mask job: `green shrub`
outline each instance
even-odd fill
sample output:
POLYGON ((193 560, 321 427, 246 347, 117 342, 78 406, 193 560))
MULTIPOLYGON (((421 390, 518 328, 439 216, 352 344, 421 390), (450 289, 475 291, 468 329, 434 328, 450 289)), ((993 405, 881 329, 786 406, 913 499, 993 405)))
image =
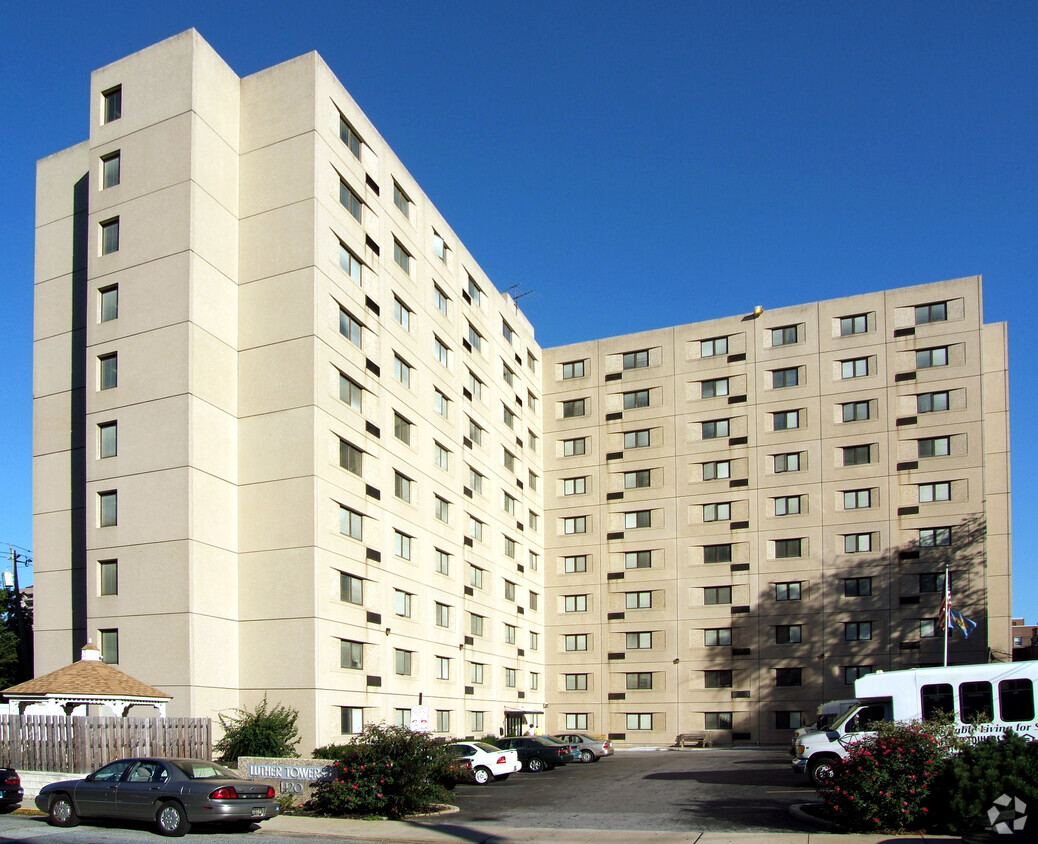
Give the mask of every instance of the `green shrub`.
POLYGON ((837 764, 832 781, 820 791, 832 818, 846 830, 894 832, 931 827, 932 785, 949 753, 948 746, 949 731, 946 726, 898 723, 877 725, 877 734, 852 744, 847 757, 837 764))
POLYGON ((315 757, 333 761, 336 773, 332 780, 315 783, 311 788, 311 796, 303 808, 316 814, 339 817, 351 815, 384 815, 391 818, 400 818, 426 810, 434 804, 446 801, 448 797, 446 786, 454 783, 453 767, 454 756, 446 749, 446 741, 402 727, 370 724, 349 745, 331 745, 313 750, 315 757))
POLYGON ((295 757, 295 747, 300 741, 296 725, 299 711, 279 704, 269 710, 266 696, 252 714, 244 709, 233 710, 231 715, 219 714, 218 719, 224 731, 223 737, 214 744, 214 752, 220 762, 236 764, 238 758, 244 756, 273 757, 295 757))

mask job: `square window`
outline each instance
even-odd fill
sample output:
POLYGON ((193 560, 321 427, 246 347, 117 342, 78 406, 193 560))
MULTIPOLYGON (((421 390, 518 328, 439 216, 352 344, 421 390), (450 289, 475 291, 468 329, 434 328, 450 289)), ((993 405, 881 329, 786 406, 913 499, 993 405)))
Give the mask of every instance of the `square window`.
POLYGON ((843 666, 844 683, 847 685, 853 685, 854 681, 865 675, 873 672, 873 666, 857 665, 843 666))
POLYGON ((777 473, 801 471, 801 453, 797 452, 792 453, 784 453, 774 455, 774 471, 777 473))
POLYGON ((731 502, 723 502, 721 503, 712 503, 703 505, 703 522, 726 521, 731 520, 731 502))
POLYGON ((339 129, 341 141, 346 145, 353 155, 359 159, 361 155, 361 140, 359 136, 345 118, 340 115, 340 120, 339 129))
POLYGON ((647 609, 653 607, 652 591, 638 591, 634 592, 629 592, 625 593, 625 609, 647 609))
POLYGON ((775 629, 776 632, 775 639, 776 644, 793 644, 802 642, 802 625, 796 624, 794 625, 778 625, 775 629))
POLYGON ((565 634, 564 639, 564 647, 567 652, 584 651, 588 651, 588 638, 587 634, 565 634))
POLYGON ((774 498, 774 511, 776 516, 800 514, 801 510, 801 496, 798 495, 794 496, 782 496, 774 498))
POLYGON ((362 261, 340 241, 339 244, 339 264, 341 269, 358 285, 362 284, 362 261))
POLYGON ((919 545, 924 548, 937 547, 949 547, 951 544, 952 531, 951 527, 939 527, 935 528, 924 528, 919 530, 919 545))
POLYGON ((562 364, 562 374, 563 380, 568 380, 585 376, 585 360, 580 360, 562 364))
POLYGON ((106 491, 98 493, 98 523, 100 527, 116 526, 118 523, 118 493, 115 491, 106 491))
POLYGON ((873 538, 873 534, 869 533, 844 534, 844 553, 860 553, 872 551, 873 538))
POLYGON ((777 389, 799 385, 799 367, 781 369, 772 371, 772 388, 777 389))
POLYGON ((861 490, 854 490, 844 491, 843 496, 844 510, 870 508, 872 505, 872 489, 863 489, 861 490))
POLYGON ((434 302, 435 306, 444 316, 448 316, 449 298, 439 286, 440 285, 434 285, 434 302))
POLYGON ((506 364, 502 360, 502 376, 504 380, 510 387, 514 387, 516 376, 514 371, 506 364))
POLYGON ((477 445, 482 445, 485 431, 482 427, 472 419, 468 417, 468 422, 469 430, 468 435, 470 440, 477 445))
POLYGON ((715 379, 705 380, 701 382, 701 398, 708 398, 726 396, 729 394, 729 378, 715 379))
POLYGON ((588 594, 579 594, 577 595, 570 595, 564 596, 564 612, 568 613, 581 612, 586 612, 588 607, 587 600, 588 594))
POLYGON ((434 614, 435 622, 436 626, 442 627, 446 628, 450 626, 450 606, 435 601, 434 614))
POLYGON ((624 449, 630 449, 650 446, 650 431, 647 429, 643 430, 624 432, 624 449))
POLYGON ((434 557, 435 559, 435 569, 438 574, 450 575, 450 566, 451 554, 439 549, 435 549, 434 557))
POLYGON ((476 493, 483 495, 485 476, 471 467, 468 467, 469 477, 468 482, 471 489, 476 493))
POLYGON ((653 713, 626 713, 626 728, 629 731, 642 730, 653 730, 653 713))
POLYGON ((470 515, 469 516, 468 536, 474 540, 482 542, 484 539, 484 535, 485 523, 478 519, 470 515))
POLYGON ((625 634, 626 649, 630 650, 637 649, 651 649, 653 646, 653 632, 645 631, 647 632, 629 632, 625 634))
POLYGON ((647 367, 649 364, 649 354, 648 350, 641 350, 639 351, 624 353, 623 358, 623 370, 647 367))
POLYGON ((802 583, 798 581, 794 582, 775 583, 775 599, 777 602, 790 601, 797 601, 801 600, 802 594, 802 583))
POLYGON ((950 406, 950 393, 947 391, 932 392, 917 394, 917 412, 921 414, 923 413, 947 411, 950 406))
POLYGON ((577 456, 586 454, 586 438, 583 437, 563 440, 563 456, 577 456))
POLYGON ((704 723, 705 729, 712 730, 732 730, 732 712, 704 712, 704 723))
POLYGON ((395 674, 402 676, 410 676, 412 673, 413 659, 413 652, 401 649, 395 649, 395 674))
POLYGON ((394 251, 393 253, 394 261, 407 275, 411 274, 412 255, 408 251, 399 241, 394 238, 394 251))
MULTIPOLYGON (((450 733, 450 710, 436 710, 436 732, 441 733, 450 733)), ((442 678, 438 677, 438 679, 448 679, 446 678, 442 678)))
POLYGON ((121 177, 121 156, 119 151, 101 157, 101 185, 102 189, 107 189, 119 185, 121 177))
POLYGON ((588 713, 565 713, 565 728, 568 730, 589 730, 589 717, 588 713))
POLYGON ((588 673, 570 673, 564 675, 565 691, 586 691, 588 688, 588 673))
POLYGON ((564 495, 570 495, 585 494, 587 490, 586 484, 587 478, 585 475, 580 477, 564 479, 563 484, 564 485, 563 492, 564 495))
POLYGON ((339 312, 339 333, 359 348, 362 346, 362 336, 363 324, 344 308, 340 307, 339 312))
POLYGON ((438 337, 434 336, 434 356, 438 363, 445 367, 450 368, 451 360, 451 349, 438 337))
POLYGON ((483 684, 485 673, 485 664, 477 663, 471 662, 473 663, 469 663, 470 671, 470 683, 477 685, 483 684))
POLYGON ((778 346, 798 343, 798 326, 792 325, 771 329, 772 346, 778 346))
POLYGON ((730 425, 729 424, 730 420, 726 419, 707 421, 702 423, 702 439, 709 439, 729 436, 730 425))
POLYGON ((507 322, 502 318, 502 335, 509 345, 513 345, 515 340, 515 332, 507 322))
POLYGON ((727 605, 732 603, 732 586, 722 586, 718 587, 704 587, 704 605, 727 605))
POLYGON ((863 465, 871 463, 871 445, 859 445, 855 446, 847 446, 842 448, 843 462, 843 466, 863 465))
POLYGON ((627 472, 623 475, 625 489, 647 488, 651 486, 651 470, 646 469, 627 472))
POLYGON ((118 318, 118 285, 113 285, 99 289, 99 322, 105 322, 110 321, 118 318))
POLYGON ((117 456, 118 451, 117 438, 117 422, 110 422, 102 423, 97 426, 98 434, 98 456, 102 459, 117 456))
POLYGON ((395 529, 394 534, 394 552, 396 556, 402 559, 410 561, 412 558, 412 546, 414 538, 407 534, 395 529))
POLYGON ((947 302, 939 302, 916 306, 915 309, 915 323, 918 325, 947 320, 947 302))
POLYGON ((340 668, 357 670, 363 668, 363 643, 349 640, 340 640, 340 668))
POLYGON ((503 448, 502 452, 503 466, 509 471, 514 473, 516 470, 516 456, 506 448, 503 448))
POLYGON ((358 540, 362 539, 362 532, 363 518, 361 514, 349 508, 340 505, 340 533, 344 535, 358 540))
POLYGON ((918 448, 918 458, 924 458, 946 456, 950 455, 950 442, 951 438, 948 436, 925 438, 917 440, 918 448))
POLYGON ((587 533, 587 516, 575 516, 573 517, 565 517, 563 520, 563 531, 564 535, 579 534, 587 533))
POLYGON ((652 510, 640 510, 640 511, 625 512, 625 529, 647 528, 652 526, 652 510))
POLYGON ((339 200, 342 206, 358 221, 362 221, 362 212, 363 204, 358 194, 351 189, 341 178, 340 180, 339 200))
POLYGON ((793 539, 783 539, 775 540, 775 555, 776 559, 796 558, 802 557, 803 541, 800 537, 793 539))
POLYGON ((394 473, 394 493, 397 498, 410 503, 412 499, 412 492, 414 484, 413 480, 398 471, 394 473))
POLYGON ((405 217, 410 217, 411 202, 408 196, 398 184, 394 180, 393 191, 393 198, 394 204, 405 217))
POLYGON ((866 313, 852 316, 842 317, 840 321, 840 332, 841 336, 845 336, 864 333, 868 332, 868 319, 866 313))
POLYGON ((776 687, 798 687, 802 685, 802 673, 803 669, 798 667, 792 668, 779 668, 775 669, 775 683, 776 687))
POLYGON ((434 411, 439 415, 445 419, 449 419, 451 400, 443 392, 438 389, 434 389, 434 411))
POLYGON ((701 357, 709 357, 728 354, 728 337, 720 337, 701 341, 701 347, 700 351, 701 357))
POLYGON ((394 436, 403 443, 410 445, 412 441, 412 437, 414 426, 410 421, 398 413, 394 412, 394 436))
POLYGON ((450 457, 451 453, 448 449, 438 442, 434 441, 434 462, 437 467, 445 471, 449 471, 450 465, 450 457))
POLYGON ((842 405, 842 416, 843 422, 864 421, 870 419, 870 402, 866 400, 844 403, 842 405))
POLYGON ((926 503, 946 501, 951 501, 951 482, 935 482, 937 483, 918 484, 918 499, 919 503, 926 503))
POLYGON ((505 599, 514 602, 516 599, 516 584, 513 582, 506 579, 504 582, 505 599))
POLYGON ((107 255, 118 251, 120 246, 120 222, 118 217, 100 223, 101 245, 100 251, 101 255, 107 255))
POLYGON ((846 379, 861 377, 869 375, 869 358, 866 357, 848 360, 841 361, 841 378, 846 379))
POLYGON ((730 478, 731 474, 731 464, 729 460, 722 460, 720 461, 710 461, 702 464, 702 475, 704 481, 730 478))
MULTIPOLYGON (((468 326, 468 341, 471 347, 477 352, 481 352, 484 339, 480 332, 469 323, 468 326)), ((482 381, 479 389, 472 389, 473 394, 482 397, 482 381)), ((470 372, 470 380, 476 377, 470 372)))
POLYGON ((704 688, 732 688, 733 684, 733 671, 730 669, 709 669, 703 671, 704 677, 704 688))
POLYGON ((872 577, 859 577, 845 578, 843 582, 844 589, 843 593, 845 597, 867 597, 872 595, 872 577))
POLYGON ((804 719, 802 713, 798 711, 775 711, 775 723, 776 729, 798 729, 804 726, 804 719))
POLYGON ((846 622, 844 626, 845 628, 845 641, 863 641, 872 639, 872 621, 865 621, 863 622, 846 622))
POLYGON ((640 551, 631 551, 625 552, 625 569, 651 568, 652 564, 652 550, 642 550, 640 551))
POLYGON ((395 615, 402 617, 411 617, 412 613, 412 603, 413 595, 403 590, 394 589, 394 609, 395 615))
POLYGON ((563 558, 564 562, 564 573, 582 573, 587 571, 587 555, 571 555, 563 558))
POLYGON ((340 600, 344 602, 363 605, 363 579, 349 574, 340 572, 340 600))
POLYGON ((569 418, 583 416, 586 414, 586 399, 575 399, 562 402, 562 414, 563 418, 569 418))
POLYGON ((945 591, 945 577, 943 572, 935 573, 923 573, 919 575, 919 593, 941 593, 945 591))
POLYGON ((800 427, 800 410, 788 411, 776 412, 772 414, 773 418, 773 429, 777 431, 782 430, 795 429, 800 427))
POLYGON ((732 562, 732 543, 704 545, 704 563, 728 563, 732 562))
POLYGON ((363 707, 339 707, 340 711, 340 734, 345 735, 350 735, 359 734, 363 729, 363 707))
POLYGON ((623 393, 623 405, 624 409, 630 409, 648 407, 650 402, 650 391, 647 389, 642 390, 632 391, 623 393))
POLYGON ((121 118, 121 96, 122 92, 121 85, 119 85, 102 92, 102 124, 107 124, 121 118))
POLYGON ((732 645, 732 632, 731 628, 709 628, 704 630, 704 646, 709 647, 727 647, 732 645))
POLYGON ((916 368, 918 369, 945 366, 949 363, 948 347, 936 347, 916 351, 916 368))
POLYGON ((99 584, 99 591, 101 596, 118 595, 118 560, 102 560, 98 562, 99 584))
POLYGON ((99 630, 100 648, 102 661, 107 664, 119 664, 119 633, 118 629, 107 629, 105 630, 99 630))
POLYGON ((339 383, 339 398, 350 407, 358 412, 362 411, 363 389, 360 385, 345 375, 340 372, 339 383))

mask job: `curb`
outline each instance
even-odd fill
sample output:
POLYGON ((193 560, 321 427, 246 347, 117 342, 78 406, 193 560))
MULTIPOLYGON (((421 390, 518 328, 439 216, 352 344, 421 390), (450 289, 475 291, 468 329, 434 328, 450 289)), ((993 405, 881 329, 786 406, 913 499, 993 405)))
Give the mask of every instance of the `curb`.
POLYGON ((825 829, 837 831, 841 829, 836 823, 814 816, 806 811, 804 807, 813 806, 820 806, 825 804, 820 802, 813 802, 809 803, 792 804, 789 808, 789 812, 792 817, 797 820, 815 825, 825 829))

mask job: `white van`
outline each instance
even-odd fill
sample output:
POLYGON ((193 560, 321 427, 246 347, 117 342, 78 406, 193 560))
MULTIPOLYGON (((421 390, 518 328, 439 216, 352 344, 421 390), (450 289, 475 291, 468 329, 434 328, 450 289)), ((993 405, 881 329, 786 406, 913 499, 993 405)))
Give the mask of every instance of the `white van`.
POLYGON ((790 755, 795 757, 797 745, 802 737, 809 733, 828 730, 832 724, 850 708, 860 702, 856 699, 839 699, 825 702, 819 705, 816 712, 816 718, 814 722, 795 730, 790 744, 790 755))
POLYGON ((816 785, 821 785, 833 776, 833 762, 846 756, 848 745, 871 734, 868 727, 876 721, 892 722, 929 719, 941 713, 952 714, 956 731, 973 741, 1002 735, 1010 728, 1027 738, 1038 740, 1038 725, 1036 721, 1035 686, 1038 682, 1038 662, 1025 662, 924 668, 872 673, 855 681, 857 702, 832 724, 829 730, 806 734, 798 740, 793 768, 796 773, 806 773, 816 785))

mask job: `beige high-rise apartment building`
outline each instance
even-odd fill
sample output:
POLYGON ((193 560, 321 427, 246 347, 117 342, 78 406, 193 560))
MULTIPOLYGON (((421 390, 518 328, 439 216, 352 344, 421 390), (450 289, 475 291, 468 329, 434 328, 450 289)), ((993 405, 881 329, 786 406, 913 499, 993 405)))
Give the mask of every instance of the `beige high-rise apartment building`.
POLYGON ((845 697, 857 672, 940 660, 933 629, 947 561, 956 601, 981 627, 952 650, 955 661, 982 661, 1009 648, 1009 479, 1005 325, 983 325, 979 278, 913 287, 544 350, 513 300, 495 287, 318 55, 311 53, 242 79, 192 30, 94 72, 89 140, 40 161, 38 172, 34 404, 34 501, 37 673, 68 664, 88 637, 127 672, 171 694, 170 715, 206 715, 267 700, 298 708, 304 748, 344 739, 369 720, 406 723, 426 714, 432 731, 462 736, 522 728, 585 729, 639 742, 669 743, 677 732, 710 730, 720 740, 780 741, 824 698, 845 697))

